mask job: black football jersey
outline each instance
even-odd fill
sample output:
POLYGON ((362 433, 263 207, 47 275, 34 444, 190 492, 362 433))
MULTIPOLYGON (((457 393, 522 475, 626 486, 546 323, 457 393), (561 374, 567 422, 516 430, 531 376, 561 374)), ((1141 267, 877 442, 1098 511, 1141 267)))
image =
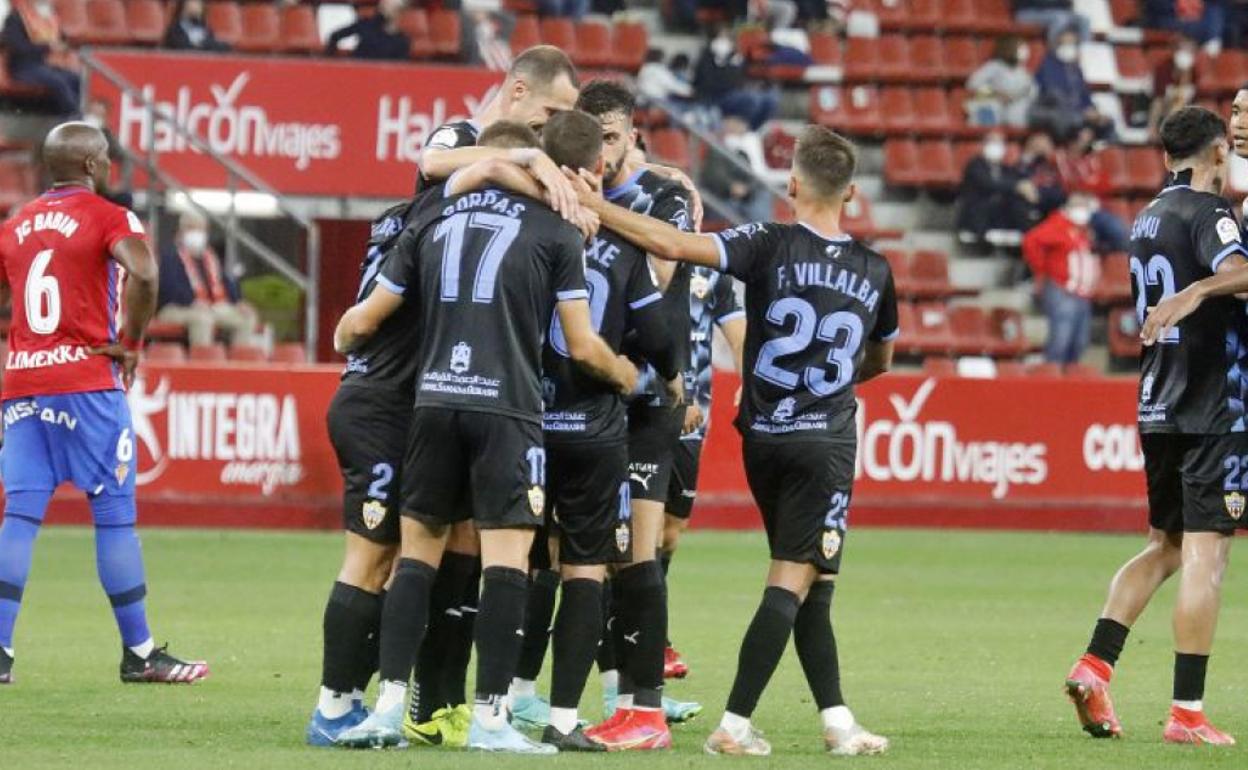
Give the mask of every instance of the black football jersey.
POLYGON ((709 429, 711 408, 713 328, 745 315, 737 296, 732 277, 703 266, 695 266, 692 271, 690 284, 691 354, 685 381, 692 382, 693 402, 700 407, 703 417, 702 423, 692 431, 682 434, 681 439, 688 441, 702 441, 709 429))
MULTIPOLYGON (((645 253, 613 232, 603 228, 585 250, 585 275, 594 329, 614 351, 619 351, 626 332, 635 332, 637 344, 649 362, 669 379, 678 374, 682 365, 666 325, 666 317, 661 306, 662 297, 651 273, 645 253)), ((627 421, 622 399, 611 385, 590 375, 569 358, 564 333, 556 312, 543 354, 543 393, 546 409, 543 422, 547 441, 556 443, 625 441, 627 437, 627 421)))
MULTIPOLYGON (((1142 349, 1138 413, 1139 431, 1148 433, 1220 434, 1245 430, 1243 380, 1248 327, 1243 303, 1232 297, 1210 298, 1154 345, 1142 349)), ((1192 283, 1212 275, 1223 260, 1234 254, 1248 257, 1242 244, 1240 227, 1231 205, 1221 196, 1197 191, 1186 185, 1174 185, 1163 190, 1135 219, 1131 230, 1130 267, 1137 315, 1142 324, 1149 308, 1192 283)))
POLYGON ((542 344, 557 300, 587 299, 581 233, 540 201, 491 188, 450 197, 407 227, 382 267, 381 279, 395 291, 418 298, 422 334, 415 407, 433 406, 498 414, 539 422, 543 411, 540 376, 542 344))
MULTIPOLYGON (((342 374, 343 385, 376 387, 413 394, 418 365, 419 333, 419 310, 415 299, 408 296, 398 311, 384 321, 374 334, 347 355, 347 363, 342 374)), ((356 298, 357 303, 364 301, 376 287, 387 256, 402 232, 430 203, 441 202, 442 185, 437 185, 412 199, 389 208, 373 221, 364 259, 361 266, 361 276, 356 298)))
MULTIPOLYGON (((450 122, 442 125, 435 130, 425 144, 423 149, 435 149, 444 150, 475 146, 482 129, 476 121, 472 120, 450 122)), ((415 189, 415 193, 418 194, 439 182, 426 177, 422 171, 418 171, 415 189)))
POLYGON ((742 280, 746 288, 747 327, 744 360, 746 386, 736 424, 743 435, 761 439, 813 439, 851 441, 856 440, 854 382, 868 340, 883 341, 895 338, 899 328, 893 276, 885 258, 848 236, 827 239, 804 224, 747 224, 712 235, 720 246, 721 270, 742 280))
MULTIPOLYGON (((641 169, 621 185, 604 191, 604 197, 609 201, 632 211, 665 221, 685 231, 692 231, 692 217, 688 191, 682 185, 646 169, 641 169)), ((691 333, 688 302, 690 281, 690 266, 678 263, 672 279, 664 292, 660 307, 667 320, 667 334, 672 337, 681 360, 688 359, 691 333)), ((638 352, 638 347, 630 334, 625 350, 643 366, 638 393, 656 407, 671 404, 665 385, 652 365, 645 365, 644 355, 638 352)))

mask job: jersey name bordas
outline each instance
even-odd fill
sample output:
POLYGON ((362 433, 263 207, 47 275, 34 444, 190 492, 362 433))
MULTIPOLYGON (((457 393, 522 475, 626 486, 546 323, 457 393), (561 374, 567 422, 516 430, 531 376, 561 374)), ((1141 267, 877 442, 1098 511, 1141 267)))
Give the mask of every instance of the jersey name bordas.
POLYGON ((713 329, 734 319, 744 317, 745 312, 737 297, 733 277, 703 266, 695 266, 692 271, 690 281, 690 316, 692 325, 690 367, 686 373, 686 380, 690 382, 694 401, 700 409, 704 418, 697 428, 680 436, 683 441, 702 441, 709 429, 712 397, 712 353, 713 329))
MULTIPOLYGON (((1138 407, 1139 430, 1146 433, 1220 434, 1245 430, 1243 377, 1248 339, 1243 302, 1229 296, 1209 299, 1155 344, 1142 349, 1138 407)), ((1164 188, 1138 216, 1131 229, 1130 268, 1137 316, 1142 324, 1149 307, 1215 272, 1222 261, 1233 255, 1247 257, 1237 219, 1228 201, 1214 194, 1196 191, 1184 184, 1164 188)))
POLYGON ((891 271, 884 257, 847 236, 827 239, 804 224, 746 224, 712 235, 720 247, 721 269, 743 281, 746 287, 747 330, 744 357, 745 390, 736 424, 743 435, 754 438, 856 441, 854 381, 868 341, 892 340, 898 333, 897 303, 891 271))
POLYGON ((378 282, 403 296, 414 290, 420 307, 421 348, 416 387, 415 407, 439 407, 499 414, 540 423, 543 410, 540 375, 542 345, 557 300, 587 299, 582 238, 579 231, 540 201, 492 188, 449 197, 407 227, 384 263, 378 282))
MULTIPOLYGON (((635 333, 636 343, 658 370, 674 376, 681 366, 666 326, 666 317, 660 305, 662 298, 643 252, 611 231, 602 229, 585 250, 585 275, 594 329, 614 351, 619 351, 626 332, 635 333)), ((570 359, 562 327, 556 313, 543 354, 543 393, 546 410, 542 421, 547 441, 556 443, 625 441, 627 437, 627 419, 622 399, 612 385, 591 376, 570 359)))
POLYGON ((90 354, 88 350, 118 341, 124 270, 111 255, 115 244, 129 237, 145 238, 145 230, 135 214, 79 186, 55 188, 22 207, 0 228, 0 281, 11 288, 12 315, 3 382, 3 399, 120 389, 119 367, 107 356, 90 354))

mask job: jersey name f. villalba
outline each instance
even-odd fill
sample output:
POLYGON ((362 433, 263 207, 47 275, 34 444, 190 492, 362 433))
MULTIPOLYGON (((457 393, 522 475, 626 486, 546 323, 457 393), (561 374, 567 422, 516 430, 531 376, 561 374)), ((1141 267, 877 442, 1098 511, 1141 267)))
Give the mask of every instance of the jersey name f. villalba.
POLYGON ((449 197, 407 227, 385 261, 378 282, 403 296, 415 290, 420 309, 420 363, 416 383, 416 408, 430 406, 505 415, 540 423, 543 410, 540 376, 542 344, 557 301, 587 299, 581 233, 539 201, 493 188, 449 197))
MULTIPOLYGON (((1220 434, 1245 431, 1244 378, 1248 371, 1248 326, 1242 301, 1229 297, 1210 298, 1154 345, 1142 349, 1138 418, 1141 433, 1220 434)), ((1225 259, 1235 254, 1248 259, 1236 218, 1229 203, 1220 196, 1194 190, 1186 185, 1174 185, 1163 189, 1136 218, 1131 231, 1130 268, 1137 316, 1142 324, 1150 307, 1201 279, 1211 276, 1225 259)))
POLYGON ((135 214, 79 186, 56 188, 22 207, 0 229, 0 282, 11 288, 12 317, 3 382, 4 400, 34 395, 47 395, 121 389, 119 369, 110 357, 89 354, 89 349, 117 342, 124 270, 112 257, 112 248, 127 237, 145 238, 143 226, 135 214))
POLYGON ((897 305, 891 270, 883 257, 847 236, 827 239, 805 224, 746 224, 712 235, 720 249, 721 270, 741 279, 746 287, 747 326, 744 359, 746 386, 736 424, 744 436, 760 439, 814 439, 852 441, 856 440, 854 382, 868 341, 892 340, 898 333, 897 305))

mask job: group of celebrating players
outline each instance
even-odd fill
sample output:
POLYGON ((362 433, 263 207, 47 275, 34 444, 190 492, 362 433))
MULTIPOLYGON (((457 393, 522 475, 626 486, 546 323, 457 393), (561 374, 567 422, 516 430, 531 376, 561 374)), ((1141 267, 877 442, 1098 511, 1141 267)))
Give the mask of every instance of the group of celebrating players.
MULTIPOLYGON (((704 745, 708 753, 765 756, 772 750, 750 719, 791 637, 818 710, 826 749, 845 756, 884 752, 889 741, 864 729, 844 703, 830 609, 847 528, 856 446, 854 385, 888 371, 899 322, 888 262, 841 231, 840 208, 854 196, 855 148, 831 129, 809 126, 798 141, 788 188, 797 224, 748 224, 711 235, 698 234, 701 204, 684 174, 648 163, 637 147, 633 96, 620 84, 596 80, 580 88, 573 65, 559 49, 538 46, 517 57, 500 90, 479 115, 435 131, 423 155, 417 193, 373 223, 356 302, 335 330, 335 347, 349 358, 327 420, 344 476, 345 557, 325 610, 321 693, 305 735, 310 745, 364 748, 414 743, 519 753, 664 749, 672 744, 670 727, 702 709, 663 696, 664 676, 687 671, 668 641, 666 572, 696 493, 699 451, 710 414, 711 327, 720 327, 744 376, 738 418, 748 482, 762 516, 771 556, 765 591, 744 637, 725 712, 704 745), (579 703, 595 660, 603 680, 605 719, 592 727, 580 719, 579 703), (549 645, 553 664, 549 702, 538 696, 535 684, 549 645), (466 670, 476 648, 475 698, 466 699, 466 670), (376 672, 380 695, 370 712, 362 694, 376 672), (745 306, 738 304, 733 278, 745 285, 745 306)), ((1176 111, 1160 129, 1171 180, 1133 224, 1131 269, 1144 342, 1138 412, 1151 509, 1148 545, 1116 574, 1090 644, 1065 682, 1081 723, 1094 737, 1121 735, 1108 687, 1129 630, 1157 588, 1176 571, 1174 703, 1163 736, 1179 743, 1233 744, 1203 716, 1203 691, 1230 544, 1248 508, 1248 312, 1248 260, 1238 220, 1221 194, 1231 151, 1248 158, 1248 87, 1234 101, 1231 138, 1221 117, 1198 106, 1176 111)), ((107 142, 98 128, 68 122, 51 131, 42 150, 53 188, 17 212, 0 230, 0 295, 14 310, 3 387, 5 516, 0 531, 0 685, 13 682, 13 632, 37 534, 53 490, 67 480, 85 492, 95 519, 99 574, 122 634, 122 681, 191 683, 208 675, 207 663, 177 659, 153 643, 145 612, 146 585, 135 527, 133 434, 125 399, 155 302, 156 265, 137 217, 100 197, 109 174, 107 142)))
POLYGON ((345 479, 346 558, 326 606, 322 693, 306 734, 310 744, 373 747, 414 743, 522 753, 662 749, 671 746, 670 722, 685 721, 702 707, 663 696, 664 678, 687 670, 668 642, 666 571, 696 494, 699 454, 709 412, 712 327, 720 327, 736 359, 756 362, 744 388, 738 426, 744 434, 747 473, 766 522, 773 560, 764 597, 742 644, 741 662, 723 720, 705 744, 711 753, 766 755, 771 750, 749 719, 791 635, 822 716, 826 747, 841 754, 879 753, 888 742, 860 727, 841 696, 830 606, 846 525, 855 447, 853 384, 887 371, 897 330, 896 299, 887 261, 840 232, 840 208, 853 191, 854 148, 831 130, 810 127, 798 145, 790 189, 801 225, 748 225, 712 236, 696 234, 700 213, 696 191, 682 173, 648 163, 636 146, 633 94, 621 84, 597 80, 580 87, 573 66, 561 50, 538 46, 517 57, 500 90, 479 115, 435 130, 422 156, 418 192, 374 222, 357 301, 336 327, 335 348, 349 357, 328 421, 345 479), (605 719, 592 727, 580 720, 579 702, 595 660, 603 678, 605 719), (549 645, 552 670, 549 702, 536 695, 536 681, 549 645), (377 706, 369 713, 360 696, 375 669, 380 682, 377 706), (465 673, 472 646, 476 652, 475 697, 468 705, 465 673), (746 283, 747 308, 738 303, 733 276, 746 283), (540 742, 521 729, 543 729, 540 742))

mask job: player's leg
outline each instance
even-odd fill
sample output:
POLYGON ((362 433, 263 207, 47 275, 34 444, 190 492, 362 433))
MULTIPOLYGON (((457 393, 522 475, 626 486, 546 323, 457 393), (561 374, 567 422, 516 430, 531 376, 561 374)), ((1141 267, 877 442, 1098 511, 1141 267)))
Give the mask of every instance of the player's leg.
POLYGON ((1183 501, 1182 479, 1178 468, 1182 461, 1184 441, 1181 437, 1157 434, 1143 434, 1142 439, 1148 493, 1150 530, 1144 549, 1121 567, 1112 579, 1104 608, 1094 627, 1088 647, 1067 676, 1066 689, 1083 729, 1094 737, 1118 737, 1122 730, 1110 697, 1110 682, 1130 629, 1160 586, 1180 567, 1182 555, 1183 501))
MULTIPOLYGON (((671 563, 678 548, 680 539, 687 528, 697 492, 697 484, 700 462, 701 442, 682 438, 675 450, 673 469, 665 507, 665 522, 659 554, 659 558, 670 598, 670 585, 668 581, 671 563)), ((690 669, 670 641, 670 632, 665 651, 664 677, 681 679, 688 675, 690 669)))
MULTIPOLYGON (((535 532, 529 558, 529 581, 523 638, 515 674, 509 689, 509 703, 514 722, 523 729, 541 729, 547 726, 549 718, 549 704, 537 694, 537 681, 549 644, 560 577, 556 564, 552 566, 551 544, 546 526, 535 532)), ((550 480, 550 465, 548 456, 547 509, 554 490, 550 480)))

